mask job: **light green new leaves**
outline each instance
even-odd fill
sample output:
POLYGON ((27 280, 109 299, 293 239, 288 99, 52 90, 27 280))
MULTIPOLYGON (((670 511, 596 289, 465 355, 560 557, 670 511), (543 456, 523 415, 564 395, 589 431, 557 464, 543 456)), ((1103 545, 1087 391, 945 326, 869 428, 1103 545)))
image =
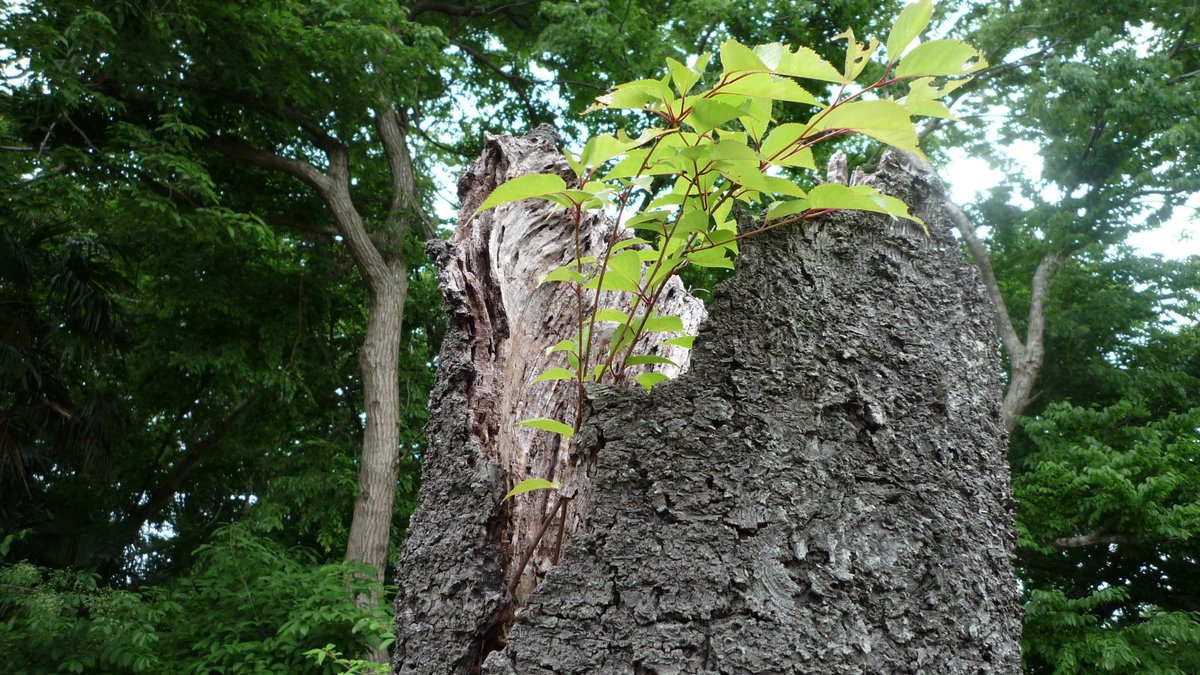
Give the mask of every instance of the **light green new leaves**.
POLYGON ((756 53, 748 47, 732 39, 728 39, 720 46, 720 55, 723 71, 727 75, 741 71, 761 72, 767 70, 766 66, 756 53))
POLYGON ((899 199, 881 193, 873 187, 863 185, 855 186, 829 183, 816 186, 808 194, 808 207, 814 209, 847 209, 882 213, 911 220, 924 225, 923 220, 910 214, 907 205, 899 199))
POLYGON ((942 39, 924 43, 913 49, 900 63, 896 69, 896 76, 901 77, 926 76, 961 76, 976 72, 986 67, 987 63, 981 51, 962 41, 950 39, 942 39))
POLYGON ((848 41, 844 74, 840 81, 845 84, 852 82, 858 77, 869 62, 871 57, 879 46, 878 40, 872 38, 867 45, 856 40, 853 30, 848 30, 834 37, 833 40, 844 39, 848 41))
POLYGON ((793 50, 779 43, 769 43, 755 48, 755 52, 768 68, 776 74, 838 83, 842 82, 842 75, 834 66, 823 59, 812 49, 802 46, 798 47, 793 50))
POLYGON ((572 427, 564 423, 548 418, 533 418, 518 422, 518 425, 531 427, 558 434, 568 440, 574 435, 575 431, 572 427))
POLYGON ((686 95, 700 78, 700 74, 675 59, 669 57, 666 59, 672 80, 675 85, 678 92, 682 95, 686 95))
POLYGON ((927 26, 930 20, 932 12, 932 0, 920 0, 906 6, 901 12, 892 27, 887 40, 887 57, 890 62, 895 62, 909 45, 927 26))
POLYGON ((496 188, 492 192, 471 216, 472 219, 486 209, 528 198, 543 197, 566 190, 566 183, 561 177, 553 174, 531 174, 517 177, 505 182, 496 188))
POLYGON ((501 502, 502 503, 513 497, 533 491, 544 489, 561 489, 561 483, 556 481, 552 482, 541 478, 529 478, 522 481, 505 495, 501 502))
POLYGON ((873 101, 854 101, 836 106, 819 115, 813 124, 813 130, 836 129, 846 129, 866 135, 892 146, 924 157, 918 145, 918 138, 910 117, 910 111, 904 106, 893 101, 883 100, 873 101))

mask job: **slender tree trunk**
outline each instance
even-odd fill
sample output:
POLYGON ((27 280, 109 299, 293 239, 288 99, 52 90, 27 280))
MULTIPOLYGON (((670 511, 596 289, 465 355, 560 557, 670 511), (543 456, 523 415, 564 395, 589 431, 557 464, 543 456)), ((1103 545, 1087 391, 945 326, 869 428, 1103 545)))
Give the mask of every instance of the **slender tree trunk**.
POLYGON ((369 296, 367 330, 359 356, 363 385, 365 422, 358 477, 358 495, 355 501, 346 554, 346 560, 366 563, 376 570, 376 579, 382 581, 387 561, 399 459, 399 390, 397 373, 403 313, 407 288, 407 272, 402 265, 394 273, 392 279, 380 289, 372 289, 369 296))
POLYGON ((986 248, 977 236, 974 225, 960 207, 946 199, 946 211, 952 224, 957 228, 981 274, 984 287, 992 303, 993 321, 1009 356, 1008 387, 1002 405, 1001 414, 1004 428, 1011 433, 1018 418, 1034 398, 1034 386, 1044 361, 1045 301, 1050 283, 1067 256, 1065 252, 1053 251, 1045 253, 1039 263, 1031 280, 1030 301, 1025 341, 1021 340, 1009 314, 986 248))
MULTIPOLYGON (((513 423, 532 412, 569 408, 571 397, 525 384, 545 363, 533 356, 560 338, 556 299, 544 286, 512 304, 506 284, 525 285, 561 262, 570 223, 529 201, 461 225, 453 243, 434 248, 450 323, 431 409, 422 491, 398 574, 396 673, 1017 673, 1019 614, 1011 559, 1014 541, 1000 404, 1000 363, 978 272, 962 263, 948 228, 943 189, 933 176, 890 154, 867 181, 907 201, 929 224, 933 236, 881 216, 847 212, 748 240, 734 278, 719 287, 687 372, 647 393, 600 387, 589 391, 583 427, 568 446, 513 442, 513 423), (530 533, 555 514, 560 498, 569 498, 565 546, 540 559, 532 578, 517 575, 530 533), (564 484, 561 495, 498 501, 513 483, 554 466, 564 484)), ((544 137, 496 138, 459 185, 466 214, 505 177, 558 166, 556 153, 544 137)), ((676 311, 692 307, 681 292, 676 311)))

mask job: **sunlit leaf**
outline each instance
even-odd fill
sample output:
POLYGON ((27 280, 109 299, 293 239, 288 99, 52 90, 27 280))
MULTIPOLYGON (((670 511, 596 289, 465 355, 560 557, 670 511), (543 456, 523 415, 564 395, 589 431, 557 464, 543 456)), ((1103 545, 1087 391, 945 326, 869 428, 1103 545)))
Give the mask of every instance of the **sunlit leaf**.
POLYGON ((842 82, 842 74, 831 64, 822 58, 813 50, 807 47, 801 46, 791 50, 787 47, 782 47, 778 63, 770 69, 777 74, 831 82, 842 82))
POLYGON ((574 429, 570 426, 559 421, 548 418, 533 418, 518 422, 518 425, 531 427, 547 431, 558 434, 569 440, 574 435, 574 429))
POLYGON ((621 324, 625 324, 629 323, 629 316, 624 312, 620 310, 612 308, 601 308, 596 310, 594 316, 594 320, 598 322, 613 322, 621 324))
POLYGON ((657 316, 647 319, 642 331, 643 333, 662 332, 683 332, 684 328, 680 317, 672 315, 657 316))
POLYGON ((552 482, 541 478, 527 478, 519 483, 505 495, 501 502, 502 503, 513 497, 533 491, 545 489, 561 489, 561 483, 556 481, 552 482))
POLYGON ((863 185, 849 186, 833 183, 817 185, 809 193, 810 209, 850 209, 877 212, 908 219, 923 224, 922 220, 910 214, 907 205, 899 199, 882 193, 872 187, 863 185))
POLYGON ((981 52, 964 41, 949 39, 941 39, 923 43, 912 50, 897 66, 895 74, 899 77, 926 76, 942 76, 965 75, 981 70, 988 65, 981 52))
POLYGON ((546 370, 533 380, 534 383, 546 381, 573 380, 577 378, 577 374, 570 370, 559 367, 554 367, 546 370))
POLYGON ((835 36, 834 40, 847 39, 847 50, 844 73, 841 82, 846 83, 854 81, 869 62, 870 58, 879 46, 878 40, 872 38, 868 44, 858 42, 852 29, 847 29, 846 31, 835 36))
POLYGON ((625 359, 624 363, 626 366, 647 365, 664 365, 679 366, 673 361, 664 357, 656 355, 635 355, 625 359))
POLYGON ((918 139, 907 108, 893 101, 879 100, 855 101, 842 104, 828 110, 814 125, 814 130, 837 129, 848 129, 874 138, 892 146, 925 157, 918 146, 918 139))
POLYGON ((807 125, 795 123, 788 123, 776 127, 764 140, 761 146, 762 159, 780 166, 799 167, 815 169, 816 165, 810 148, 785 150, 801 141, 807 125))
POLYGON ((660 344, 672 345, 687 349, 691 349, 697 336, 687 335, 683 335, 683 336, 665 340, 660 344))
POLYGON ((709 98, 698 98, 693 101, 689 101, 691 112, 685 120, 697 133, 703 133, 720 126, 745 114, 739 109, 709 98))
POLYGON ((768 208, 766 216, 768 220, 776 220, 809 210, 811 208, 809 199, 794 199, 796 200, 777 201, 772 203, 768 208))
POLYGON ((571 281, 577 283, 582 283, 585 279, 584 275, 577 270, 576 265, 572 263, 567 265, 561 266, 544 275, 539 279, 539 283, 558 282, 562 282, 571 281))
POLYGON ((690 68, 674 59, 668 57, 666 60, 674 83, 678 92, 682 95, 688 94, 690 90, 700 78, 700 74, 694 71, 690 68))
POLYGON ((901 11, 888 35, 886 48, 888 60, 893 62, 897 60, 913 40, 921 34, 928 25, 932 14, 932 0, 919 0, 908 5, 901 11))
POLYGON ((650 372, 634 376, 634 380, 648 392, 652 391, 653 387, 658 383, 663 381, 669 379, 666 375, 656 372, 650 372))
POLYGON ((562 191, 566 188, 565 182, 560 176, 553 174, 529 174, 516 177, 496 187, 488 197, 472 215, 472 218, 488 208, 529 198, 540 197, 562 191))
POLYGON ((728 74, 740 71, 763 71, 767 70, 761 59, 748 47, 732 39, 728 39, 720 46, 720 53, 721 63, 724 73, 728 74))

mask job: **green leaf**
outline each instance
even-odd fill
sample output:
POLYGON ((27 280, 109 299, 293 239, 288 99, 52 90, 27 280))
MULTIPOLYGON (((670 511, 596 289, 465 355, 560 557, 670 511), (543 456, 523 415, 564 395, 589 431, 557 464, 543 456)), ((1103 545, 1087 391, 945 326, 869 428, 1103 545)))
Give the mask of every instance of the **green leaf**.
POLYGON ((690 335, 684 335, 678 337, 662 341, 662 344, 677 346, 682 348, 689 349, 693 347, 696 336, 690 335))
POLYGON ((586 278, 579 272, 574 264, 569 264, 561 266, 542 276, 539 280, 539 284, 551 282, 559 282, 572 281, 578 283, 582 283, 586 278))
POLYGON ((833 40, 844 39, 848 41, 844 75, 841 80, 844 83, 849 83, 856 79, 869 62, 870 58, 879 46, 878 40, 871 38, 869 45, 864 44, 857 41, 852 30, 848 28, 846 31, 834 37, 833 40))
POLYGON ((691 126, 698 133, 703 133, 720 126, 743 115, 743 111, 732 106, 707 98, 698 98, 691 102, 691 112, 685 119, 686 123, 691 126))
POLYGON ((556 481, 552 482, 541 478, 527 478, 519 483, 505 495, 501 502, 502 503, 513 497, 533 491, 545 489, 561 489, 561 483, 556 481))
POLYGON ((687 95, 696 82, 700 79, 700 74, 694 71, 678 61, 669 57, 666 60, 674 83, 678 92, 682 95, 687 95))
POLYGON ((545 353, 550 354, 559 351, 577 352, 578 350, 577 341, 566 339, 546 349, 545 353))
POLYGON ((733 39, 728 39, 720 46, 720 56, 723 72, 727 74, 740 71, 763 71, 767 70, 761 59, 749 48, 733 39))
POLYGON ((822 58, 813 50, 807 47, 801 46, 792 51, 786 46, 781 45, 778 63, 770 69, 777 74, 838 83, 842 82, 842 74, 831 64, 822 58))
POLYGON ((529 198, 540 197, 566 190, 566 183, 560 176, 553 174, 530 174, 516 177, 496 187, 488 197, 472 215, 472 219, 481 212, 489 208, 529 198))
POLYGON ((610 256, 608 260, 608 269, 606 273, 602 290, 615 290, 637 293, 640 289, 642 263, 637 251, 631 250, 624 250, 610 256))
POLYGON ((909 84, 909 94, 898 102, 908 108, 911 114, 945 118, 952 121, 961 121, 952 114, 946 105, 937 100, 956 89, 969 82, 969 78, 944 81, 941 86, 934 86, 932 77, 925 77, 912 80, 909 84))
POLYGON ((594 320, 598 322, 614 322, 620 324, 629 324, 629 316, 624 312, 620 310, 612 308, 600 308, 595 313, 594 320))
POLYGON ((897 198, 881 193, 875 188, 863 185, 855 186, 828 183, 816 186, 809 193, 810 209, 849 209, 876 212, 904 218, 923 224, 922 220, 910 214, 907 205, 897 198))
POLYGON ((642 329, 642 333, 663 332, 683 332, 684 328, 680 317, 672 315, 656 316, 647 319, 642 329))
POLYGON ((765 98, 807 104, 818 104, 818 100, 810 93, 791 79, 773 76, 767 73, 755 73, 743 76, 715 90, 715 96, 723 96, 727 95, 765 98))
POLYGON ((767 220, 778 220, 782 218, 809 210, 811 206, 809 199, 794 199, 796 200, 777 201, 773 202, 767 210, 767 220))
POLYGON ((807 148, 795 152, 789 151, 784 153, 785 148, 795 145, 803 139, 807 125, 796 123, 788 123, 777 126, 766 138, 761 144, 761 154, 763 159, 775 165, 812 168, 816 169, 811 149, 807 148))
POLYGON ((896 69, 896 76, 901 77, 928 76, 952 76, 965 75, 981 70, 988 65, 981 51, 963 41, 950 39, 941 39, 924 43, 913 49, 900 63, 896 69))
POLYGON ((561 435, 568 440, 573 436, 574 430, 571 426, 549 418, 533 418, 518 422, 518 425, 531 427, 547 431, 561 435))
POLYGON ((648 392, 651 392, 653 388, 656 384, 665 380, 669 379, 666 375, 656 372, 650 372, 634 376, 634 380, 648 392))
POLYGON ((669 88, 659 80, 651 79, 643 79, 619 85, 612 92, 597 99, 611 108, 641 110, 648 104, 665 101, 672 98, 669 88))
POLYGON ((898 16, 889 33, 887 41, 887 55, 890 62, 896 61, 913 40, 921 34, 928 25, 932 12, 932 0, 919 0, 906 6, 898 16))
POLYGON ((772 121, 773 100, 762 98, 751 98, 743 105, 744 113, 739 120, 749 136, 756 141, 760 140, 772 121))
POLYGON ((606 181, 618 178, 629 178, 637 176, 645 160, 649 154, 649 149, 635 149, 626 153, 624 158, 615 164, 609 172, 605 175, 604 180, 606 181))
POLYGON ((558 367, 548 369, 533 380, 533 383, 548 381, 573 380, 577 378, 577 374, 569 369, 558 367))
POLYGON ((601 134, 588 139, 580 156, 580 162, 586 170, 597 167, 621 153, 626 149, 624 144, 617 140, 614 136, 607 134, 601 134))
POLYGON ((628 366, 645 365, 664 365, 679 366, 675 362, 670 359, 656 355, 636 355, 625 358, 624 365, 628 366))
POLYGON ((838 105, 830 109, 813 126, 813 130, 840 129, 848 129, 874 138, 894 147, 914 153, 923 158, 923 154, 918 146, 918 138, 910 118, 908 109, 894 101, 882 100, 854 101, 838 105))

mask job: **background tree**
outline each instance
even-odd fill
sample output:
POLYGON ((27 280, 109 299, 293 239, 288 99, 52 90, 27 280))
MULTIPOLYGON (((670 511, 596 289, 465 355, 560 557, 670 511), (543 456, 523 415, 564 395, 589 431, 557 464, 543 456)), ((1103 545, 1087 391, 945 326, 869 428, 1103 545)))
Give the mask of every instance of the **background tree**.
MULTIPOLYGON (((7 559, 100 571, 100 584, 157 585, 192 574, 195 551, 224 523, 250 519, 254 536, 283 545, 311 548, 321 564, 346 555, 363 445, 364 386, 356 355, 366 336, 366 287, 318 192, 301 181, 230 154, 230 143, 331 170, 320 132, 346 148, 350 198, 377 248, 399 216, 391 207, 393 178, 373 111, 391 104, 406 135, 419 211, 434 212, 433 177, 453 174, 480 151, 481 130, 510 131, 560 117, 567 139, 583 135, 578 112, 608 85, 650 73, 667 54, 682 59, 733 35, 749 43, 779 40, 820 44, 850 24, 880 36, 896 4, 565 1, 526 2, 300 3, 231 7, 224 3, 27 2, 1 9, 0 200, 0 529, 13 534, 7 559)), ((1194 4, 1117 2, 1091 8, 1049 1, 1015 5, 940 3, 935 14, 985 48, 994 67, 954 109, 971 125, 931 129, 926 148, 962 148, 1004 170, 1002 188, 965 207, 987 252, 1017 340, 1007 340, 1010 360, 1042 334, 1043 354, 1024 413, 1034 417, 1057 401, 1101 411, 1125 399, 1144 427, 1197 407, 1186 382, 1190 367, 1179 325, 1194 319, 1195 263, 1144 261, 1117 248, 1132 229, 1153 223, 1194 192, 1196 28, 1194 4), (1028 179, 994 149, 1044 137, 1044 176, 1028 179), (1032 292, 1035 273, 1047 256, 1063 258, 1040 296, 1032 292), (986 135, 987 122, 1003 119, 999 137, 986 135)), ((1186 526, 1169 539, 1158 529, 1107 529, 1102 536, 1137 536, 1145 544, 1097 543, 1066 549, 1023 549, 1025 585, 1083 602, 1107 586, 1127 588, 1130 600, 1071 605, 1029 633, 1029 668, 1139 669, 1086 641, 1143 625, 1161 598, 1177 596, 1197 559, 1186 526), (1108 554, 1123 556, 1123 570, 1156 569, 1164 546, 1178 552, 1169 579, 1115 572, 1108 554)), ((398 349, 399 488, 390 540, 395 548, 414 494, 429 369, 441 333, 431 275, 412 229, 381 257, 408 265, 408 291, 398 349)), ((1090 443, 1082 425, 1053 424, 1057 454, 1040 455, 1014 414, 1013 463, 1018 491, 1027 472, 1047 494, 1087 469, 1064 458, 1090 443), (1044 456, 1067 467, 1053 483, 1035 469, 1044 456)), ((1038 508, 1020 512, 1032 546, 1097 533, 1107 516, 1097 503, 1065 522, 1038 508)), ((1189 643, 1177 634, 1171 648, 1131 647, 1143 664, 1171 658, 1189 643)), ((1182 489, 1146 504, 1146 515, 1189 503, 1182 489)), ((851 164, 873 162, 871 148, 850 146, 851 164)), ((1130 449, 1119 437, 1097 431, 1116 454, 1130 449)))
POLYGON ((1021 536, 1020 571, 1027 599, 1026 668, 1031 672, 1189 672, 1200 636, 1196 599, 1185 591, 1196 579, 1197 497, 1191 463, 1197 449, 1194 329, 1200 260, 1167 261, 1137 256, 1127 245, 1130 235, 1195 209, 1182 207, 1200 188, 1193 170, 1200 130, 1193 111, 1200 102, 1195 83, 1200 61, 1195 2, 1118 3, 1092 8, 1050 1, 969 7, 958 27, 998 62, 956 110, 961 115, 993 123, 953 129, 947 139, 1000 169, 1004 179, 958 221, 971 255, 984 271, 998 308, 997 323, 1010 366, 1005 415, 1015 429, 1010 449, 1021 536), (1030 176, 1004 148, 1037 147, 1041 171, 1030 176), (975 224, 987 235, 975 238, 975 224))

